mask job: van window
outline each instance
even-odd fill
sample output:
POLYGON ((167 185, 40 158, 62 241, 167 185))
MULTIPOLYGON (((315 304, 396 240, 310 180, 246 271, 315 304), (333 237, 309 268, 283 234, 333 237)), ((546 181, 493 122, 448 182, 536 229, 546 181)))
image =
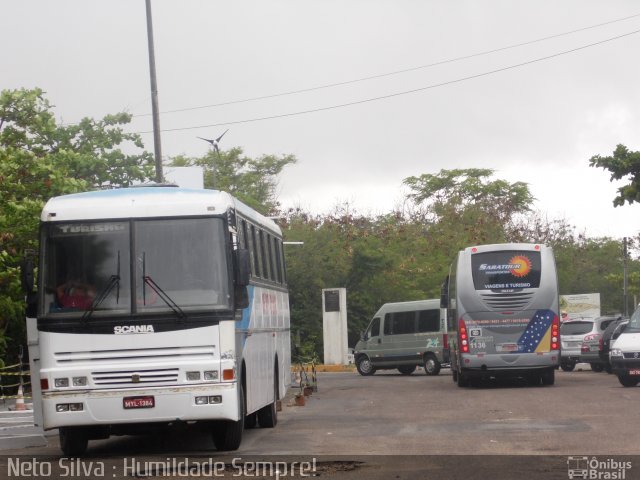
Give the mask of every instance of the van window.
POLYGON ((416 333, 416 321, 415 323, 416 312, 412 311, 413 312, 397 312, 390 314, 391 318, 392 330, 392 334, 396 335, 399 334, 411 334, 416 333))
POLYGON ((384 330, 384 335, 391 335, 392 333, 391 327, 392 321, 391 314, 386 314, 385 317, 384 325, 383 332, 384 330))
POLYGON ((378 337, 380 334, 380 318, 374 318, 371 323, 370 330, 370 338, 373 337, 378 337))
POLYGON ((427 332, 438 332, 440 329, 440 310, 424 310, 418 312, 418 332, 424 333, 427 332))

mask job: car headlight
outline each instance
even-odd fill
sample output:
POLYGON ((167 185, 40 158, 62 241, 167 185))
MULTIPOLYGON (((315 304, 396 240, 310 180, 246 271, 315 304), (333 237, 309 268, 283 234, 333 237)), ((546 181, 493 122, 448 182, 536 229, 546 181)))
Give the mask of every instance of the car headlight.
POLYGON ((623 355, 622 350, 618 348, 613 348, 612 350, 611 348, 610 355, 612 357, 622 357, 623 355))

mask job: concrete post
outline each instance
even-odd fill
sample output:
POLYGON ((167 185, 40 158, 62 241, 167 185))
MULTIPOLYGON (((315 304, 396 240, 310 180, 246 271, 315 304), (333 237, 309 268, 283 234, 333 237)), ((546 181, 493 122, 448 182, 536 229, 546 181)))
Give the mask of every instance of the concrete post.
POLYGON ((347 357, 348 352, 347 314, 346 293, 346 288, 322 289, 323 307, 323 329, 324 365, 343 365, 348 363, 347 357))

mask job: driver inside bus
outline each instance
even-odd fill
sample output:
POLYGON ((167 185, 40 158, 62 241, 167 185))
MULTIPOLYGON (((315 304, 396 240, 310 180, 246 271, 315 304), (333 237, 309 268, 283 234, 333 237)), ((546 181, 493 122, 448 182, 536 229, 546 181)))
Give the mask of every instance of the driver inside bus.
POLYGON ((85 310, 90 308, 96 295, 95 287, 81 281, 70 280, 57 287, 56 292, 59 304, 64 308, 77 308, 85 310))

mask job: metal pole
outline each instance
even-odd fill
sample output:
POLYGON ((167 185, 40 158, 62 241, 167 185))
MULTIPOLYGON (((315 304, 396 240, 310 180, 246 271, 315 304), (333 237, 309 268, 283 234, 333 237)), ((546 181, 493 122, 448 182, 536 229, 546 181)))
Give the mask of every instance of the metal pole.
POLYGON ((625 317, 628 317, 628 265, 627 256, 628 258, 627 249, 628 251, 627 242, 627 237, 623 237, 623 293, 624 307, 623 311, 625 317))
POLYGON ((158 93, 156 75, 154 46, 151 7, 150 0, 146 0, 147 29, 149 57, 150 77, 152 100, 153 129, 154 137, 154 148, 156 175, 155 179, 157 183, 163 183, 163 177, 162 154, 161 147, 159 114, 158 99, 158 93))

